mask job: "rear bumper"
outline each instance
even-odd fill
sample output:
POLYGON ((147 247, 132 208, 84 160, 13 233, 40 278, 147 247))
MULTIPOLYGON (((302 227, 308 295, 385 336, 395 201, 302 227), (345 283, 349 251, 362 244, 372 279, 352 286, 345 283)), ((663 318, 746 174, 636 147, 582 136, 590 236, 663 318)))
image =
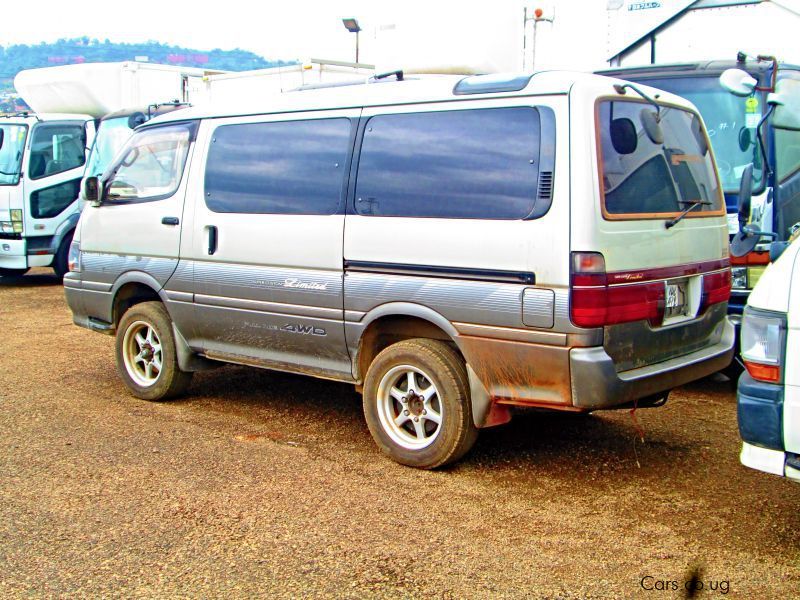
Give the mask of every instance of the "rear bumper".
POLYGON ((746 372, 740 376, 737 391, 737 412, 739 432, 742 439, 745 443, 762 448, 781 452, 784 450, 783 429, 784 386, 757 381, 746 372))
POLYGON ((569 356, 573 406, 578 408, 592 410, 610 408, 668 391, 673 388, 709 375, 729 365, 733 356, 735 344, 735 328, 729 320, 725 319, 720 342, 689 354, 658 363, 618 373, 612 359, 602 347, 584 348, 572 348, 569 356))
POLYGON ((769 449, 743 442, 740 457, 740 462, 745 466, 757 470, 780 476, 784 476, 795 481, 800 482, 800 457, 778 450, 769 449))

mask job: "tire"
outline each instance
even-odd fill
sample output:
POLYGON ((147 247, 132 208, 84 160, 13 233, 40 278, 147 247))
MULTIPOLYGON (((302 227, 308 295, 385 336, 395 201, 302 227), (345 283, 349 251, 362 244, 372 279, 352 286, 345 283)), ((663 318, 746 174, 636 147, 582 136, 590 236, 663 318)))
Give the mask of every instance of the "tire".
POLYGON ((477 438, 478 431, 474 424, 466 368, 463 360, 455 350, 441 341, 426 339, 410 339, 393 344, 379 353, 370 366, 364 384, 363 405, 366 421, 373 438, 381 450, 398 463, 424 469, 434 469, 457 461, 472 447, 477 438), (409 389, 414 393, 409 401, 409 389))
POLYGON ((20 277, 24 275, 28 272, 29 268, 18 269, 0 268, 0 277, 5 278, 11 278, 20 277))
POLYGON ((733 389, 737 388, 740 375, 743 373, 744 369, 743 365, 739 361, 738 355, 736 356, 727 367, 726 367, 719 371, 729 379, 729 384, 733 389))
POLYGON ((186 390, 191 381, 192 373, 181 371, 178 366, 176 348, 171 320, 164 306, 159 302, 145 302, 133 306, 121 317, 116 336, 116 359, 118 371, 122 379, 134 396, 141 399, 152 401, 161 401, 176 397, 186 390))
POLYGON ((59 280, 63 280, 65 274, 69 271, 68 258, 70 246, 73 238, 73 234, 69 234, 61 243, 55 256, 53 262, 53 268, 59 280))

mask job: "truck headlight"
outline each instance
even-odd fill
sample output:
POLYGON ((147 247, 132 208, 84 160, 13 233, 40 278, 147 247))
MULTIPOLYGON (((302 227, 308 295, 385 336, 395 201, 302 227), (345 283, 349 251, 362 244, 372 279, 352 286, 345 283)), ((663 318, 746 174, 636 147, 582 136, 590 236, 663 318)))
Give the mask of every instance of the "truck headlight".
POLYGON ((81 273, 81 256, 80 245, 79 241, 72 241, 69 249, 68 256, 68 268, 70 272, 81 273))
POLYGON ((747 289, 747 267, 734 267, 731 269, 732 275, 732 289, 747 289))
POLYGON ((20 209, 12 209, 10 212, 10 218, 12 222, 17 221, 21 222, 23 219, 23 211, 20 209))
POLYGON ((786 314, 754 309, 748 306, 744 310, 741 333, 741 353, 743 361, 751 377, 757 380, 774 383, 780 382, 785 344, 786 330, 786 314))

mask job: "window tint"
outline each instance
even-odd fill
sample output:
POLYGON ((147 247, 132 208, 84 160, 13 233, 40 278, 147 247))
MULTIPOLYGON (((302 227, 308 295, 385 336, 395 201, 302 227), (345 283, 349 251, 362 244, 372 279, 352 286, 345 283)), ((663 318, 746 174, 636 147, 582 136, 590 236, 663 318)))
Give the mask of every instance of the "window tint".
POLYGON ((111 201, 130 201, 163 199, 171 195, 177 190, 181 180, 194 127, 193 123, 151 128, 136 132, 121 151, 119 160, 114 167, 114 173, 107 185, 107 199, 111 201))
POLYGON ((776 174, 780 183, 800 169, 800 131, 780 129, 775 129, 776 167, 776 174))
POLYGON ((599 112, 600 146, 605 210, 612 215, 644 215, 677 213, 689 207, 690 203, 701 202, 691 213, 719 211, 722 206, 719 184, 714 170, 707 139, 699 119, 691 112, 671 107, 661 106, 658 118, 653 107, 645 103, 626 101, 601 102, 599 112))
POLYGON ((520 219, 530 215, 535 204, 539 165, 539 115, 536 109, 523 107, 372 116, 367 123, 359 161, 355 210, 362 215, 455 218, 520 219))
POLYGON ((38 124, 34 129, 31 142, 31 152, 29 166, 29 175, 31 179, 37 179, 66 171, 82 166, 85 161, 85 132, 83 124, 68 125, 64 124, 45 124, 38 124))
POLYGON ((50 218, 56 216, 75 201, 78 197, 80 190, 80 185, 81 179, 79 178, 53 186, 37 190, 31 194, 31 213, 33 218, 50 218))
POLYGON ((760 118, 763 105, 757 102, 760 98, 754 97, 750 99, 735 96, 722 88, 717 75, 705 77, 683 77, 648 79, 639 80, 650 86, 665 90, 687 99, 696 106, 708 128, 708 134, 713 148, 721 182, 726 192, 738 193, 742 170, 750 163, 754 164, 753 179, 754 192, 761 189, 764 183, 764 173, 761 158, 761 148, 752 122, 748 120, 746 104, 755 100, 757 113, 760 118), (749 146, 742 150, 739 141, 748 129, 751 141, 749 146))
POLYGON ((334 214, 339 206, 342 193, 351 128, 349 118, 224 125, 215 130, 209 151, 205 178, 206 204, 210 210, 217 212, 268 214, 334 214))

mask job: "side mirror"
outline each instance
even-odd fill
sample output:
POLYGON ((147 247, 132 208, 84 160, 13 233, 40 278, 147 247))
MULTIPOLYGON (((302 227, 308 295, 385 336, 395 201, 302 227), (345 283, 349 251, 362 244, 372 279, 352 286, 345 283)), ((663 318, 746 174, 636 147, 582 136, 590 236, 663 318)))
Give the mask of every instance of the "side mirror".
POLYGON ((739 147, 742 152, 746 152, 753 144, 752 136, 749 128, 743 127, 740 131, 738 137, 738 143, 739 147))
POLYGON ((634 123, 629 118, 618 118, 611 121, 610 128, 610 135, 613 148, 619 155, 625 155, 634 153, 637 147, 638 140, 634 123))
POLYGON ((730 252, 733 256, 738 257, 744 256, 753 250, 757 244, 761 236, 756 234, 757 232, 751 230, 747 225, 750 216, 752 193, 752 182, 753 166, 752 163, 746 166, 742 173, 738 198, 738 216, 739 230, 735 235, 730 244, 730 252))
POLYGON ((785 241, 773 241, 770 246, 770 261, 772 262, 776 261, 789 246, 791 242, 785 241))
POLYGON ((86 177, 83 183, 83 195, 85 200, 94 204, 98 204, 100 201, 100 182, 97 176, 86 177))
POLYGON ((754 90, 757 84, 757 80, 741 69, 732 68, 725 71, 720 75, 719 80, 720 84, 725 90, 734 95, 744 97, 749 96, 754 90))
POLYGON ((653 144, 659 145, 663 144, 664 140, 663 132, 660 126, 659 118, 656 112, 645 107, 640 114, 640 120, 647 136, 653 144))
POLYGON ((146 116, 141 112, 135 112, 128 117, 128 127, 132 130, 146 122, 147 120, 146 116))
POLYGON ((738 196, 738 220, 740 231, 749 222, 751 207, 752 191, 753 163, 746 165, 741 175, 740 186, 738 196))
POLYGON ((767 104, 775 106, 772 117, 771 124, 776 128, 796 131, 800 130, 800 80, 784 78, 778 81, 776 85, 776 91, 767 95, 767 104))

